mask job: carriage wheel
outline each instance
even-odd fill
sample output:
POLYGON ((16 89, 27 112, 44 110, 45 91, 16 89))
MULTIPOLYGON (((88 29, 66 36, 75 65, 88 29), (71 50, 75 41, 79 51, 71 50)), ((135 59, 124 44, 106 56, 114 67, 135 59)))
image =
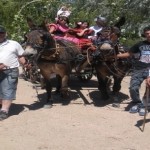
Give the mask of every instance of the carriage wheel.
POLYGON ((84 70, 79 74, 81 75, 77 75, 77 77, 80 81, 85 82, 89 81, 92 77, 93 75, 92 68, 88 67, 90 68, 85 68, 85 70, 84 70))

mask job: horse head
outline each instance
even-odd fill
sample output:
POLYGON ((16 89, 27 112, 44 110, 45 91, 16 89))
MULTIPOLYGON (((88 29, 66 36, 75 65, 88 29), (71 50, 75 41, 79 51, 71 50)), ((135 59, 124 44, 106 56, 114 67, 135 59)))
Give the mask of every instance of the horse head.
POLYGON ((110 59, 121 51, 122 53, 122 50, 120 46, 122 46, 119 43, 119 38, 121 34, 121 29, 119 28, 125 24, 125 20, 126 21, 124 16, 123 16, 118 20, 117 24, 116 22, 113 26, 103 28, 101 32, 100 33, 100 42, 98 48, 101 53, 102 53, 104 58, 105 58, 108 56, 107 60, 109 57, 110 59))
POLYGON ((104 27, 100 33, 99 32, 97 44, 97 49, 95 53, 96 54, 96 58, 102 61, 108 60, 108 58, 110 58, 117 54, 118 53, 118 49, 117 45, 118 43, 118 39, 120 35, 120 31, 119 33, 120 30, 116 27, 105 27, 105 29, 104 27))
MULTIPOLYGON (((53 55, 54 52, 55 54, 56 48, 56 43, 52 35, 48 32, 47 27, 45 22, 45 24, 43 23, 39 26, 34 26, 36 25, 32 23, 30 19, 28 24, 30 28, 30 30, 25 36, 26 41, 25 42, 25 50, 24 54, 25 56, 30 55, 36 55, 40 54, 45 55, 53 55), (33 28, 32 26, 33 24, 33 28)), ((28 23, 28 20, 27 21, 28 23)))

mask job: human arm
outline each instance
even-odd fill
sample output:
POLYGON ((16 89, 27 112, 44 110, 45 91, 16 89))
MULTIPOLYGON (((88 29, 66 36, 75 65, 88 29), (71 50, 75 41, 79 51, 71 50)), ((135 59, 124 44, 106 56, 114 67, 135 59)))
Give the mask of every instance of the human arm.
POLYGON ((134 58, 137 57, 140 51, 139 47, 141 44, 139 43, 141 42, 137 43, 136 44, 129 48, 130 49, 126 51, 128 52, 122 53, 117 54, 117 58, 122 58, 120 59, 124 58, 128 58, 133 56, 134 58))
POLYGON ((55 31, 55 27, 53 26, 52 25, 49 29, 49 33, 51 33, 51 34, 55 31))
POLYGON ((133 56, 133 53, 131 52, 124 52, 126 53, 121 53, 117 54, 117 58, 127 58, 133 56))
POLYGON ((26 63, 25 57, 21 56, 19 56, 18 60, 19 58, 19 62, 21 65, 25 65, 26 63))
POLYGON ((48 28, 49 33, 53 34, 57 29, 57 25, 55 24, 50 24, 49 23, 48 28))
POLYGON ((29 68, 27 69, 31 68, 31 63, 27 63, 29 62, 24 58, 26 57, 20 56, 18 59, 20 64, 24 67, 22 68, 29 68))
POLYGON ((85 32, 89 30, 90 29, 86 28, 85 29, 77 33, 77 36, 82 37, 83 36, 85 32))

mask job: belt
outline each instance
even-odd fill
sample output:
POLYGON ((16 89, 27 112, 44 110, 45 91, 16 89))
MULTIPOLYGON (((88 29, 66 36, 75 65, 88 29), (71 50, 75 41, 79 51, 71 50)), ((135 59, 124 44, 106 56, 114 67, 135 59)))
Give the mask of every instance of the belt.
POLYGON ((13 68, 7 67, 4 69, 3 70, 3 71, 8 70, 14 70, 19 68, 17 67, 13 68))

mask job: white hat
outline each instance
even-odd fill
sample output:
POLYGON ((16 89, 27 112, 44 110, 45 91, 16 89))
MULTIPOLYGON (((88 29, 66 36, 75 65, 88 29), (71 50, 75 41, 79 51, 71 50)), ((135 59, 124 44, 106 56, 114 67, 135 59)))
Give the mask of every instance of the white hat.
POLYGON ((69 17, 71 13, 71 11, 67 10, 68 9, 64 10, 64 6, 63 8, 62 6, 60 10, 59 9, 57 13, 57 17, 60 16, 69 17))

